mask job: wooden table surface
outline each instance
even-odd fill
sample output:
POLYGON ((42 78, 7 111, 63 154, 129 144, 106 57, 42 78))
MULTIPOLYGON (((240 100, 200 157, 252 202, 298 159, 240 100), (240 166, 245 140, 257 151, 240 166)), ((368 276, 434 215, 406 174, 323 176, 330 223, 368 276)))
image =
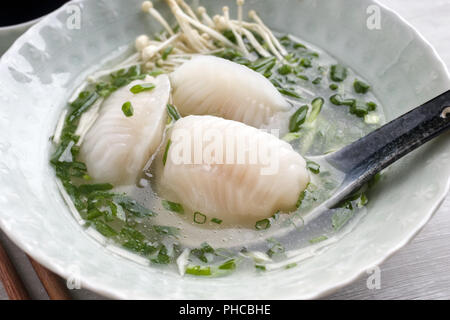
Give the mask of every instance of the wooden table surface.
MULTIPOLYGON (((350 285, 327 297, 327 299, 450 299, 450 194, 433 218, 413 241, 380 266, 381 272, 380 289, 367 289, 368 275, 363 276, 357 281, 350 285)), ((379 0, 402 15, 426 37, 437 50, 450 68, 450 0, 435 0, 431 1, 417 0, 379 0)), ((39 299, 48 299, 45 291, 39 282, 26 256, 0 232, 0 240, 8 251, 32 298, 39 299)), ((102 297, 87 290, 72 290, 72 294, 75 299, 101 299, 102 297)), ((0 300, 8 298, 0 283, 0 300)))

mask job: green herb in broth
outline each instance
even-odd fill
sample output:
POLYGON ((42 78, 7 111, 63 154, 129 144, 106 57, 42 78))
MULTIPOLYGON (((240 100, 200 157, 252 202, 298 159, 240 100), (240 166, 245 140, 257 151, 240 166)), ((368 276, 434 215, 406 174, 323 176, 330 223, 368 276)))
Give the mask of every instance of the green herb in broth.
POLYGON ((155 87, 155 85, 151 83, 144 83, 142 84, 134 85, 134 86, 130 88, 130 92, 137 94, 141 92, 153 90, 155 87))
POLYGON ((181 116, 178 111, 176 107, 170 104, 167 104, 167 110, 169 115, 172 120, 172 121, 176 121, 180 119, 181 117, 181 116))
POLYGON ((133 116, 134 112, 133 106, 132 106, 131 102, 127 101, 122 106, 122 110, 123 114, 127 117, 129 117, 133 116))
POLYGON ((355 92, 360 94, 364 94, 368 92, 371 86, 364 82, 359 80, 355 80, 353 85, 354 87, 355 92))
POLYGON ((327 240, 328 238, 327 236, 321 235, 323 236, 319 236, 308 241, 312 244, 314 244, 327 240))
POLYGON ((182 205, 181 204, 166 200, 162 200, 162 206, 166 209, 170 211, 182 214, 184 213, 184 209, 182 205))

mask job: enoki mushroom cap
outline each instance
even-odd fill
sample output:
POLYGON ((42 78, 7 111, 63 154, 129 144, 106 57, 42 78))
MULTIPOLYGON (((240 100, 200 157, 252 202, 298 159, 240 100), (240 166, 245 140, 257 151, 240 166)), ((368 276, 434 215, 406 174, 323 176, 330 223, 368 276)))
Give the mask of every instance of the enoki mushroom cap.
POLYGON ((150 9, 153 8, 153 3, 150 1, 144 1, 142 4, 141 8, 143 12, 149 12, 150 9))
POLYGON ((154 56, 158 50, 158 47, 153 45, 150 45, 146 47, 142 50, 142 57, 144 61, 147 60, 148 60, 154 56))
POLYGON ((199 15, 202 15, 207 12, 206 11, 205 7, 201 6, 197 8, 197 11, 199 15))
POLYGON ((150 40, 148 36, 146 35, 141 35, 137 37, 135 41, 135 46, 138 51, 142 51, 143 49, 149 45, 150 40))

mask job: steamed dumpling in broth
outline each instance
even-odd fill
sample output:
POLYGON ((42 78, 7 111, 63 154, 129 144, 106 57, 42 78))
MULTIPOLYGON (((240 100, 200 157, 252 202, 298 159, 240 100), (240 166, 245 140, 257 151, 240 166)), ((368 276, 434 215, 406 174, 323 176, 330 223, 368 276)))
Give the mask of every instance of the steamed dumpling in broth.
POLYGON ((193 211, 198 211, 212 218, 217 218, 230 222, 239 222, 243 219, 256 220, 269 217, 279 210, 286 212, 293 210, 300 194, 306 187, 309 181, 305 160, 287 143, 268 133, 238 122, 211 116, 188 116, 177 121, 169 134, 171 143, 166 152, 166 158, 160 179, 160 187, 164 195, 168 195, 171 200, 179 202, 193 211))
POLYGON ((144 80, 137 80, 111 94, 103 104, 98 118, 92 127, 88 132, 82 145, 80 154, 87 166, 90 176, 97 182, 107 182, 115 184, 127 184, 134 183, 150 157, 154 154, 161 142, 167 118, 166 105, 169 99, 170 91, 170 85, 169 78, 164 74, 156 78, 148 77, 144 80), (135 94, 129 91, 131 87, 146 83, 151 83, 155 85, 154 89, 135 94), (132 116, 127 117, 122 110, 122 105, 126 102, 130 102, 134 110, 132 116))
POLYGON ((289 105, 283 97, 267 78, 247 67, 224 59, 212 56, 198 56, 182 65, 171 74, 171 81, 173 88, 173 100, 182 115, 212 115, 238 121, 259 128, 264 124, 268 123, 270 119, 276 112, 289 110, 289 105))

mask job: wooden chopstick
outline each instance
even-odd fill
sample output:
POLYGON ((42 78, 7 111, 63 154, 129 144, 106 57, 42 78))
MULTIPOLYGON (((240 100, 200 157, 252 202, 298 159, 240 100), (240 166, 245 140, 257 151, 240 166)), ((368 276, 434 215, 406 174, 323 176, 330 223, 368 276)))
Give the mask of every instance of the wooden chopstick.
POLYGON ((30 261, 33 268, 38 276, 48 295, 51 300, 71 300, 72 298, 66 285, 62 278, 61 278, 41 265, 32 258, 28 256, 29 261, 30 261))
POLYGON ((12 300, 30 300, 29 295, 11 261, 4 248, 0 242, 0 279, 8 296, 12 300))

